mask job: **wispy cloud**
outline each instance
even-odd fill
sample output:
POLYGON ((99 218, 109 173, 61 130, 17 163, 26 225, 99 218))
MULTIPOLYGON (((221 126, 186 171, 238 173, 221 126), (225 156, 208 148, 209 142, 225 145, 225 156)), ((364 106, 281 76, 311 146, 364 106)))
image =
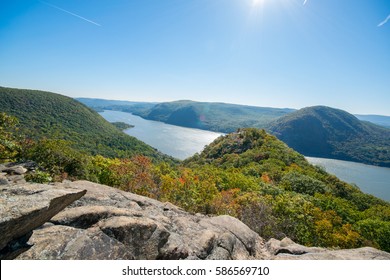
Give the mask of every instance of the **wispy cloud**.
POLYGON ((61 8, 52 4, 48 3, 44 1, 38 1, 46 5, 59 10, 64 12, 81 19, 92 24, 99 26, 101 26, 100 24, 88 19, 76 14, 69 11, 61 8))
POLYGON ((304 0, 303 6, 304 5, 307 3, 307 0, 304 0))
POLYGON ((378 27, 380 27, 387 23, 390 19, 390 15, 388 15, 386 19, 380 23, 379 22, 378 27))

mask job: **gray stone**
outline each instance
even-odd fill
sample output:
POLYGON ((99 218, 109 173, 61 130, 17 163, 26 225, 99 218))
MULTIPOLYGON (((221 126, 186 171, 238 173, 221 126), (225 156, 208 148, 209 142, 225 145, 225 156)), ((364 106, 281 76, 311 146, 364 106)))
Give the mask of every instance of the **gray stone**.
POLYGON ((51 219, 51 222, 55 224, 70 226, 85 229, 91 227, 96 224, 100 221, 111 217, 118 216, 130 216, 141 217, 142 214, 134 210, 114 207, 110 206, 82 206, 74 208, 68 208, 58 214, 51 219))
POLYGON ((243 244, 246 250, 242 250, 249 253, 249 256, 258 257, 258 253, 262 254, 261 249, 264 244, 264 240, 253 231, 247 226, 237 219, 230 216, 224 215, 226 216, 220 216, 214 217, 210 219, 211 224, 216 225, 231 233, 238 240, 243 244))
POLYGON ((353 249, 335 250, 328 250, 324 249, 322 252, 318 252, 308 253, 300 255, 283 254, 279 254, 274 258, 277 260, 390 260, 390 254, 370 247, 366 247, 362 248, 353 249))
POLYGON ((2 171, 12 175, 21 175, 25 174, 28 170, 22 166, 21 165, 18 165, 14 166, 8 167, 2 171))
POLYGON ((25 180, 23 175, 11 175, 6 177, 10 183, 15 184, 25 184, 26 182, 26 180, 25 180))
POLYGON ((87 230, 64 226, 52 225, 48 224, 36 230, 28 242, 34 244, 31 248, 17 257, 17 259, 29 259, 52 260, 109 260, 130 259, 134 259, 134 257, 125 245, 114 239, 106 235, 98 229, 92 228, 87 230))
POLYGON ((1 223, 10 221, 8 212, 19 215, 21 220, 34 219, 30 211, 39 216, 39 223, 35 223, 26 230, 21 231, 18 227, 10 228, 18 233, 8 237, 3 243, 8 251, 8 259, 19 254, 18 259, 165 259, 176 260, 180 259, 195 260, 206 259, 210 260, 282 259, 390 259, 390 254, 371 248, 365 248, 350 250, 333 250, 303 246, 295 243, 290 239, 286 238, 281 241, 272 239, 266 243, 262 238, 237 219, 229 216, 210 217, 200 214, 190 214, 169 203, 165 203, 109 187, 85 181, 68 182, 53 186, 31 185, 0 187, 1 223), (41 208, 48 210, 54 207, 63 208, 73 200, 62 201, 68 192, 79 198, 53 217, 54 213, 46 214, 41 208), (51 218, 50 223, 34 230, 30 239, 28 235, 32 229, 51 218), (19 197, 25 197, 26 203, 19 197))
POLYGON ((283 254, 282 253, 294 255, 301 255, 309 253, 316 253, 325 251, 325 249, 316 247, 308 247, 298 244, 294 242, 290 239, 286 237, 281 241, 272 238, 266 243, 266 247, 269 252, 273 255, 283 254))
POLYGON ((85 181, 79 181, 59 184, 87 190, 86 195, 81 198, 51 220, 53 223, 81 228, 98 227, 102 232, 126 245, 131 251, 136 259, 215 259, 223 256, 223 259, 247 259, 264 258, 261 246, 264 242, 259 236, 238 220, 229 216, 215 217, 211 218, 200 214, 194 215, 188 213, 170 203, 162 203, 155 200, 101 185, 85 181))
POLYGON ((98 226, 104 233, 113 238, 128 246, 136 259, 158 259, 159 255, 159 251, 166 243, 170 234, 163 226, 150 219, 144 217, 142 218, 138 218, 119 216, 121 217, 114 217, 101 221, 98 226))
POLYGON ((0 175, 0 185, 8 185, 9 183, 8 179, 5 177, 0 175))
POLYGON ((390 260, 390 254, 373 248, 367 247, 355 249, 336 250, 332 250, 323 248, 313 247, 308 247, 300 245, 294 242, 290 238, 285 238, 281 241, 274 239, 269 240, 266 245, 267 250, 274 256, 273 259, 280 260, 372 260, 376 259, 385 260, 390 260))
POLYGON ((67 206, 85 194, 85 190, 81 190, 66 188, 59 189, 53 186, 36 184, 23 184, 25 185, 5 186, 0 186, 0 250, 6 247, 8 243, 21 237, 27 234, 34 229, 42 225, 67 206))

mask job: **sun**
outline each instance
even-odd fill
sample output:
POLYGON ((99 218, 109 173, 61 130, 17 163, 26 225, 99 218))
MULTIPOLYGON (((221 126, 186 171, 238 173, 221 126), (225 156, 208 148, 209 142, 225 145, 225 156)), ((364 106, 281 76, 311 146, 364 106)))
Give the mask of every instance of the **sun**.
POLYGON ((252 0, 252 4, 253 6, 257 6, 263 3, 265 1, 263 0, 252 0))

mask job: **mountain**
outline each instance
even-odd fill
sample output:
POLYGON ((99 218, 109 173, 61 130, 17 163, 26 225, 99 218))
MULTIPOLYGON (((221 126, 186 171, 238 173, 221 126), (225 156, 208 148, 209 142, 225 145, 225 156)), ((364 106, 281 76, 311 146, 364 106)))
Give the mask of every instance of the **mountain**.
POLYGON ((80 102, 96 111, 111 110, 117 111, 130 112, 130 113, 144 111, 152 108, 159 103, 149 102, 136 102, 130 101, 108 100, 104 99, 86 98, 75 98, 80 102))
POLYGON ((164 158, 164 156, 151 147, 133 137, 127 135, 111 124, 94 111, 74 99, 58 94, 42 91, 0 87, 0 111, 8 114, 17 117, 20 123, 20 129, 23 134, 34 139, 50 138, 51 139, 61 139, 71 141, 73 146, 90 154, 99 154, 109 157, 121 157, 130 156, 136 154, 141 154, 157 158, 164 158))
POLYGON ((232 132, 241 127, 251 127, 264 128, 270 122, 295 110, 292 109, 283 109, 249 106, 222 103, 204 102, 198 102, 185 100, 169 102, 160 103, 149 109, 142 112, 133 113, 146 119, 164 122, 175 125, 208 130, 227 133, 232 132))
MULTIPOLYGON (((241 116, 237 116, 240 118, 248 118, 247 123, 252 123, 256 124, 259 120, 259 118, 266 118, 254 127, 262 128, 267 127, 268 122, 265 120, 268 119, 273 120, 276 115, 282 115, 295 111, 295 109, 267 108, 263 107, 247 106, 231 104, 217 103, 205 103, 190 101, 178 101, 163 103, 166 105, 155 106, 160 103, 154 102, 144 102, 124 101, 89 98, 75 98, 80 102, 89 107, 97 111, 108 110, 120 111, 134 113, 148 119, 150 113, 151 114, 150 118, 155 118, 163 120, 167 122, 168 118, 165 114, 170 114, 175 110, 180 108, 184 105, 190 105, 191 102, 196 106, 203 106, 203 111, 207 104, 212 104, 220 110, 229 110, 229 107, 234 109, 230 112, 241 110, 241 116), (157 117, 151 112, 154 110, 160 111, 161 115, 157 117), (168 103, 173 103, 170 105, 166 104, 168 103), (258 115, 259 112, 261 116, 258 115)), ((390 116, 374 115, 355 115, 359 120, 368 121, 374 124, 390 128, 390 116)), ((196 127, 201 126, 198 120, 200 116, 196 115, 195 119, 189 118, 188 123, 184 121, 182 126, 192 127, 195 125, 196 127)), ((246 127, 232 124, 230 119, 224 118, 224 120, 228 127, 230 127, 227 132, 232 132, 241 127, 246 127)), ((210 130, 217 131, 214 127, 210 125, 210 130)), ((210 117, 214 117, 212 114, 210 117)), ((170 121, 175 122, 175 120, 170 121)))
POLYGON ((390 128, 390 116, 374 115, 355 115, 359 120, 366 121, 389 128, 390 128))
POLYGON ((341 110, 323 106, 314 106, 305 108, 291 113, 278 119, 270 125, 269 130, 280 139, 299 152, 307 156, 322 157, 353 161, 382 166, 390 167, 390 129, 367 122, 361 121, 356 117, 346 112, 341 110))
MULTIPOLYGON (((355 186, 348 184, 329 174, 320 167, 314 166, 308 163, 304 156, 290 148, 284 143, 263 130, 250 128, 240 130, 235 133, 222 136, 209 145, 200 153, 184 161, 184 166, 191 169, 194 175, 196 192, 201 192, 200 186, 202 178, 208 182, 207 196, 202 200, 203 204, 207 203, 209 197, 215 193, 216 188, 219 192, 210 207, 219 214, 228 213, 237 217, 252 229, 265 238, 275 238, 279 239, 287 236, 295 241, 305 245, 345 248, 357 247, 374 242, 390 251, 388 237, 381 240, 374 241, 373 236, 389 236, 390 230, 389 213, 389 204, 377 198, 363 193, 355 186), (378 230, 374 235, 374 227, 378 230)), ((187 176, 182 177, 183 181, 189 186, 188 180, 189 176, 187 171, 187 176)))

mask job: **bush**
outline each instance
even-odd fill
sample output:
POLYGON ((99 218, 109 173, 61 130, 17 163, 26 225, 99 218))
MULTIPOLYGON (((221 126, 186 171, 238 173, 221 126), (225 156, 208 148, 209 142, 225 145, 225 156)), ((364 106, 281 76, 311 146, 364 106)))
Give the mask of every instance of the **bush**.
POLYGON ((306 175, 301 174, 297 172, 293 171, 285 175, 282 179, 281 184, 286 190, 290 190, 296 192, 310 195, 314 195, 316 193, 324 193, 326 189, 326 185, 322 182, 316 179, 310 177, 306 175))
POLYGON ((51 177, 49 173, 41 171, 35 171, 35 172, 27 174, 25 177, 26 181, 37 183, 41 183, 42 184, 52 182, 53 178, 51 177))
POLYGON ((18 153, 20 147, 17 141, 15 133, 17 129, 18 120, 14 117, 8 115, 0 111, 0 162, 14 159, 18 153))

